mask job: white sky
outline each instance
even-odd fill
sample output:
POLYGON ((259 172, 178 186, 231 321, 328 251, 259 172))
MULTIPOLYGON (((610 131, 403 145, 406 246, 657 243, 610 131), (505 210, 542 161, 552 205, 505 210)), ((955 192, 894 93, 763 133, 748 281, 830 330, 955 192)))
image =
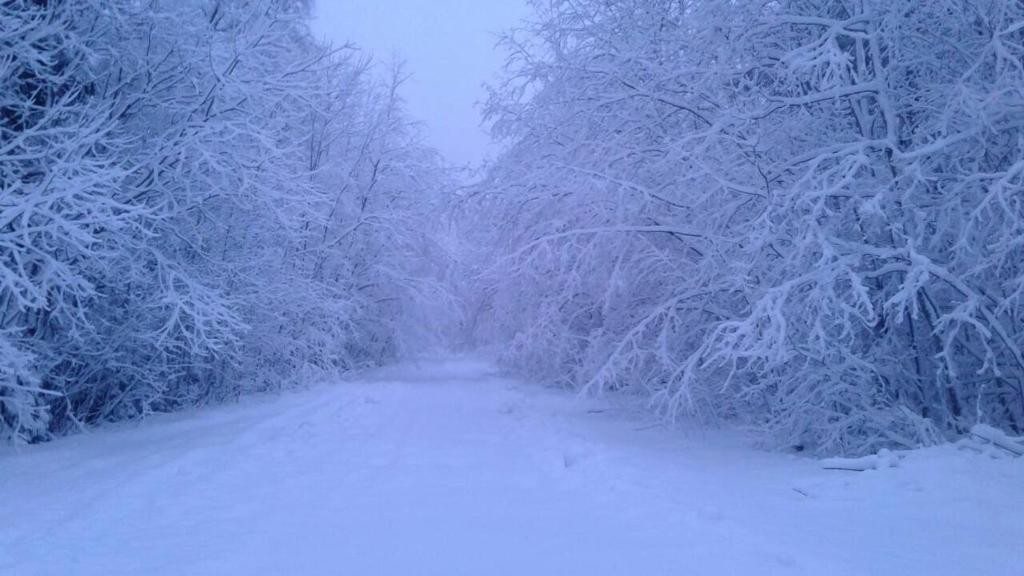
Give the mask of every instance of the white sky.
POLYGON ((394 56, 407 63, 406 71, 412 75, 403 91, 410 113, 425 124, 430 143, 455 163, 478 163, 490 151, 488 135, 480 126, 480 104, 487 95, 481 84, 493 79, 500 70, 505 55, 495 47, 498 32, 513 26, 528 14, 525 0, 315 0, 314 32, 337 43, 352 41, 373 54, 378 62, 389 62, 394 56))

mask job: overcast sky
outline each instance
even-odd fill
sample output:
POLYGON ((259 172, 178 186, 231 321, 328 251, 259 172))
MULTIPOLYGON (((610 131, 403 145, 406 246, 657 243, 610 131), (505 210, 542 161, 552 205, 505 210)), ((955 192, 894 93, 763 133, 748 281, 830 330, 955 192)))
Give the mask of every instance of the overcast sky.
POLYGON ((495 48, 498 32, 514 25, 528 13, 524 0, 316 0, 314 29, 317 34, 339 43, 351 41, 372 52, 378 61, 389 61, 393 55, 407 63, 407 71, 412 75, 403 92, 411 114, 426 124, 431 143, 455 163, 477 163, 488 153, 488 137, 480 127, 479 103, 485 98, 483 83, 495 77, 503 63, 503 53, 495 48))

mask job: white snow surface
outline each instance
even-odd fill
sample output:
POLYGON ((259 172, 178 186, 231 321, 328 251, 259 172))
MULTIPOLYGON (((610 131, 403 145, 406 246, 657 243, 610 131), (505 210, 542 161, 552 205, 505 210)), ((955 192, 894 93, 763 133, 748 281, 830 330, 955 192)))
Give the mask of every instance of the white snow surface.
POLYGON ((486 362, 469 359, 430 360, 361 375, 357 380, 316 385, 305 390, 104 429, 42 445, 0 450, 0 575, 716 575, 1024 575, 1024 460, 989 450, 973 451, 947 446, 904 453, 898 467, 856 472, 825 470, 812 458, 759 451, 735 434, 666 428, 648 416, 608 400, 582 399, 568 392, 503 378, 486 362))

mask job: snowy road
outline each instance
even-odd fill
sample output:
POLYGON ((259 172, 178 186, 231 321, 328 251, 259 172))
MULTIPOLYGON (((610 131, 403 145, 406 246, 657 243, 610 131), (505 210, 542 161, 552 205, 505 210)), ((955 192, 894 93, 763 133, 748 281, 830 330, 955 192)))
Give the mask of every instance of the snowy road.
POLYGON ((808 459, 756 451, 720 433, 683 433, 652 425, 650 419, 561 392, 499 378, 484 362, 448 360, 377 372, 361 380, 186 414, 156 418, 142 425, 111 429, 0 454, 0 570, 3 575, 598 575, 770 575, 1024 575, 1024 459, 999 458, 945 447, 910 454, 894 469, 858 473, 825 471, 808 459))

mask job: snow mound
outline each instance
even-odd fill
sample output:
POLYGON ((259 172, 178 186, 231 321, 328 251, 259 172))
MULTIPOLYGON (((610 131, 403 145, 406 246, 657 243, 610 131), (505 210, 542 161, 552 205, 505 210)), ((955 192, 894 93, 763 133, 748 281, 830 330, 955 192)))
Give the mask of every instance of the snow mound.
POLYGON ((881 449, 877 454, 856 458, 843 458, 839 457, 822 459, 821 464, 824 469, 858 471, 875 470, 887 468, 893 468, 897 466, 900 458, 890 450, 886 449, 881 449))
POLYGON ((972 437, 1002 449, 1016 456, 1020 456, 1024 455, 1024 438, 1020 437, 1011 437, 1004 432, 991 426, 983 424, 973 426, 970 432, 972 437))

